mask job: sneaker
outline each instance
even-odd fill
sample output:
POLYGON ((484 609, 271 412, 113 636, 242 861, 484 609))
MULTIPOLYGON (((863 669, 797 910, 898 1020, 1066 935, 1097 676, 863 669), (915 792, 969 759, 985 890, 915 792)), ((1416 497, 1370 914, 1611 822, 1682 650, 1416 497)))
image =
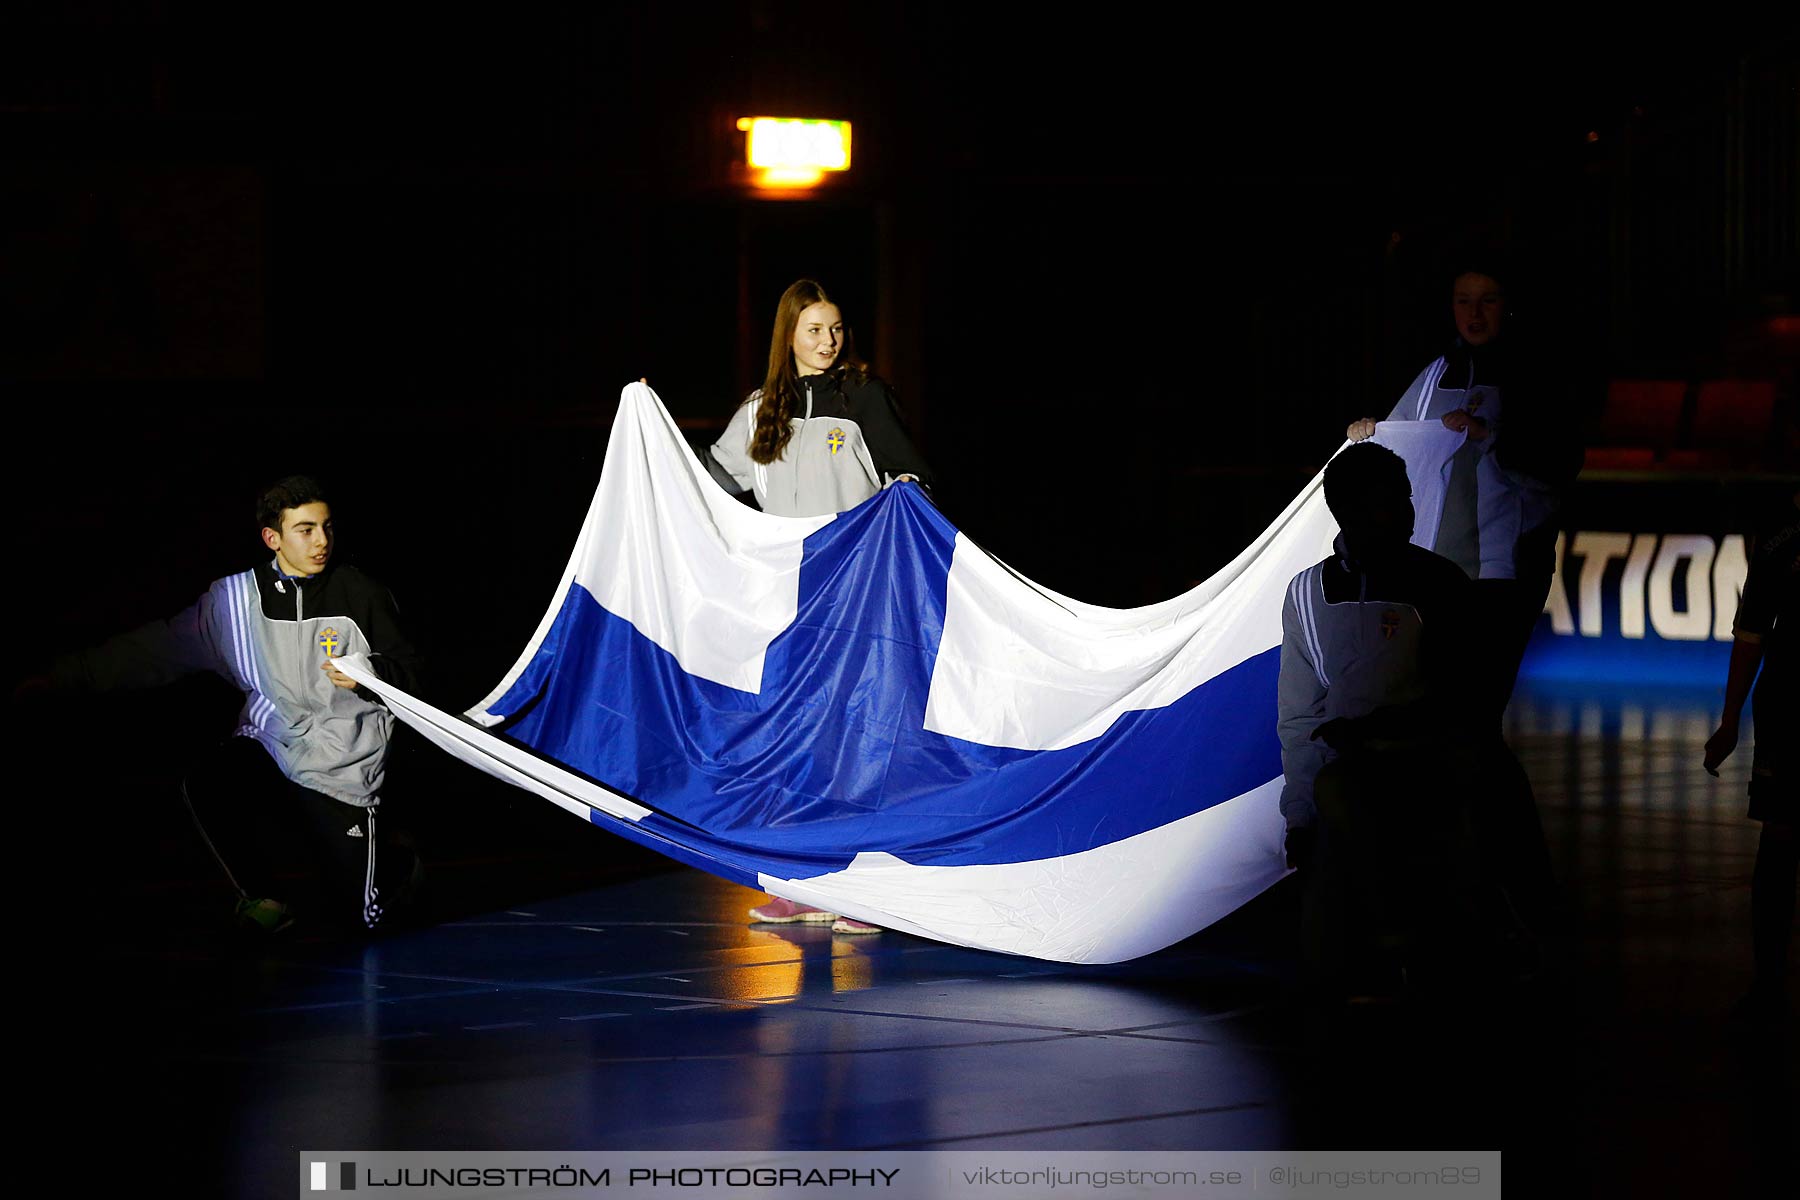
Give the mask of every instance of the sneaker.
POLYGON ((271 934, 282 931, 292 925, 293 918, 287 905, 272 899, 255 899, 245 898, 236 903, 235 914, 239 927, 252 932, 271 934))
POLYGON ((794 902, 784 898, 774 897, 769 903, 750 909, 748 914, 751 921, 757 923, 829 923, 841 919, 836 914, 794 902))
POLYGON ((843 916, 838 916, 832 924, 831 931, 836 934, 870 934, 883 932, 882 927, 867 923, 843 916))

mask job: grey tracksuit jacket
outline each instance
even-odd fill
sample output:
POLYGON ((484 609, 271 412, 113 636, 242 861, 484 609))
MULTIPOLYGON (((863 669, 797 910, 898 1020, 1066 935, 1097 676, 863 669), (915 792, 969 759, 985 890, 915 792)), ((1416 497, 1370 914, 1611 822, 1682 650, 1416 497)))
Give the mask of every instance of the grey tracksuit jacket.
POLYGON ((191 673, 213 670, 245 694, 236 733, 257 739, 291 781, 347 804, 366 808, 378 802, 393 716, 370 692, 335 687, 321 668, 327 659, 361 651, 381 677, 411 691, 417 688, 418 657, 400 631, 396 606, 388 591, 353 566, 334 566, 304 581, 282 575, 271 562, 214 582, 195 604, 167 621, 158 621, 57 662, 52 671, 53 683, 68 691, 104 691, 159 686, 191 673))
POLYGON ((1290 583, 1284 602, 1278 688, 1278 722, 1284 778, 1280 807, 1289 826, 1309 825, 1316 819, 1313 780, 1336 753, 1311 735, 1322 723, 1339 717, 1364 721, 1367 736, 1395 741, 1445 739, 1455 736, 1469 663, 1454 660, 1449 638, 1455 623, 1469 618, 1473 584, 1448 559, 1408 544, 1370 564, 1349 557, 1340 534, 1334 556, 1298 574, 1290 583))
POLYGON ((1452 459, 1437 537, 1432 550, 1461 566, 1470 578, 1495 576, 1503 562, 1506 577, 1511 578, 1512 544, 1518 530, 1487 529, 1485 525, 1495 523, 1505 482, 1489 461, 1489 452, 1500 433, 1501 389, 1475 382, 1467 354, 1458 361, 1465 375, 1452 378, 1448 357, 1440 357, 1425 367, 1389 413, 1388 420, 1436 420, 1461 409, 1488 422, 1491 431, 1487 440, 1465 442, 1452 459))
POLYGON ((722 436, 702 458, 714 478, 734 496, 751 491, 764 512, 787 516, 810 516, 842 512, 868 499, 899 474, 912 474, 929 487, 932 473, 908 437, 891 390, 881 379, 869 376, 861 384, 847 383, 845 372, 838 370, 800 378, 800 415, 791 420, 795 432, 779 458, 768 464, 754 462, 749 452, 762 392, 758 389, 737 409, 722 436))

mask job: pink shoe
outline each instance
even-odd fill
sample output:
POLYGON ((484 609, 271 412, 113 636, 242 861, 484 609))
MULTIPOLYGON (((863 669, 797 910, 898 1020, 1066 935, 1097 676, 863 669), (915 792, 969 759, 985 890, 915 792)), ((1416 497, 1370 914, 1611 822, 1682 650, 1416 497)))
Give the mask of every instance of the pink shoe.
POLYGON ((838 916, 832 925, 832 933, 837 934, 871 934, 883 932, 881 927, 843 916, 838 916))
POLYGON ((766 904, 750 909, 748 914, 751 921, 757 923, 829 923, 841 919, 836 914, 794 902, 784 898, 774 897, 766 904))

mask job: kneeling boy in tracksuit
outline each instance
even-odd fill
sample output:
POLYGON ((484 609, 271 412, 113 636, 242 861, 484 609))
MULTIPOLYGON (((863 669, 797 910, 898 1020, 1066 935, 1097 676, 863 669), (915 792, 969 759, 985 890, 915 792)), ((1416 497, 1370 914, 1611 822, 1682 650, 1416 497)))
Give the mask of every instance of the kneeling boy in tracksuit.
MULTIPOLYGON (((59 691, 95 692, 159 686, 191 673, 215 671, 246 696, 234 734, 189 771, 182 788, 203 836, 238 892, 237 915, 249 929, 275 930, 290 923, 293 913, 272 877, 276 863, 300 845, 322 874, 314 919, 372 930, 384 916, 380 884, 397 875, 382 859, 377 820, 393 716, 379 700, 335 668, 335 657, 364 652, 381 678, 415 690, 419 659, 399 628, 396 605, 387 590, 354 567, 333 564, 332 508, 320 484, 304 476, 289 476, 262 494, 257 514, 262 541, 273 557, 250 569, 215 581, 194 605, 167 621, 157 621, 55 663, 49 683, 59 691)), ((399 867, 409 873, 418 865, 408 850, 399 867)))

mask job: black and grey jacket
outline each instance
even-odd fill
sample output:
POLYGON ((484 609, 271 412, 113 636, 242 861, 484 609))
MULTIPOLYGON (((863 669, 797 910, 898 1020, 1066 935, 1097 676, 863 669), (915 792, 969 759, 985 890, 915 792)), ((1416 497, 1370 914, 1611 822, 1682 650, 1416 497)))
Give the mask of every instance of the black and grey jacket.
POLYGON ((1314 821, 1313 780, 1336 753, 1312 735, 1323 723, 1340 717, 1357 723, 1364 741, 1441 743, 1455 737, 1468 716, 1464 700, 1469 662, 1456 662, 1451 630, 1469 618, 1473 585, 1449 559, 1406 543, 1372 562, 1351 556, 1340 533, 1333 556, 1293 577, 1284 602, 1278 689, 1278 717, 1285 782, 1279 806, 1289 826, 1306 826, 1314 821))
POLYGON ((1435 420, 1459 409, 1481 418, 1489 427, 1486 439, 1465 443, 1452 460, 1434 550, 1456 562, 1472 579, 1542 578, 1552 571, 1557 514, 1582 464, 1582 419, 1561 372, 1523 355, 1510 338, 1471 348, 1458 339, 1447 354, 1428 364, 1389 413, 1388 421, 1435 420))
POLYGON ((376 673, 403 688, 416 691, 419 659, 401 632, 391 593, 353 566, 333 566, 306 580, 284 576, 272 562, 214 582, 195 604, 167 621, 156 621, 56 663, 51 677, 57 687, 73 691, 107 691, 158 686, 199 671, 213 670, 242 691, 246 698, 237 733, 260 741, 290 780, 350 805, 374 805, 381 790, 392 715, 370 692, 335 687, 322 668, 327 659, 360 652, 368 655, 376 673))
POLYGON ((929 487, 931 471, 908 437, 891 388, 873 375, 847 388, 843 369, 800 377, 801 415, 792 419, 793 435, 779 459, 767 464, 754 462, 749 453, 762 393, 758 388, 737 410, 720 439, 702 457, 713 477, 734 496, 750 491, 763 511, 784 516, 809 516, 842 512, 868 499, 899 475, 911 474, 929 487))
POLYGON ((1462 345, 1460 338, 1450 352, 1426 365, 1389 413, 1388 421, 1436 421, 1459 409, 1488 423, 1490 435, 1481 441, 1466 440, 1451 459, 1437 535, 1432 549, 1461 567, 1471 579, 1493 574, 1496 566, 1504 562, 1509 579, 1512 544, 1503 530, 1498 537, 1504 548, 1482 543, 1480 533, 1486 499, 1484 484, 1492 491, 1495 478, 1483 471, 1483 461, 1502 433, 1502 390, 1493 372, 1483 369, 1498 359, 1462 345))

